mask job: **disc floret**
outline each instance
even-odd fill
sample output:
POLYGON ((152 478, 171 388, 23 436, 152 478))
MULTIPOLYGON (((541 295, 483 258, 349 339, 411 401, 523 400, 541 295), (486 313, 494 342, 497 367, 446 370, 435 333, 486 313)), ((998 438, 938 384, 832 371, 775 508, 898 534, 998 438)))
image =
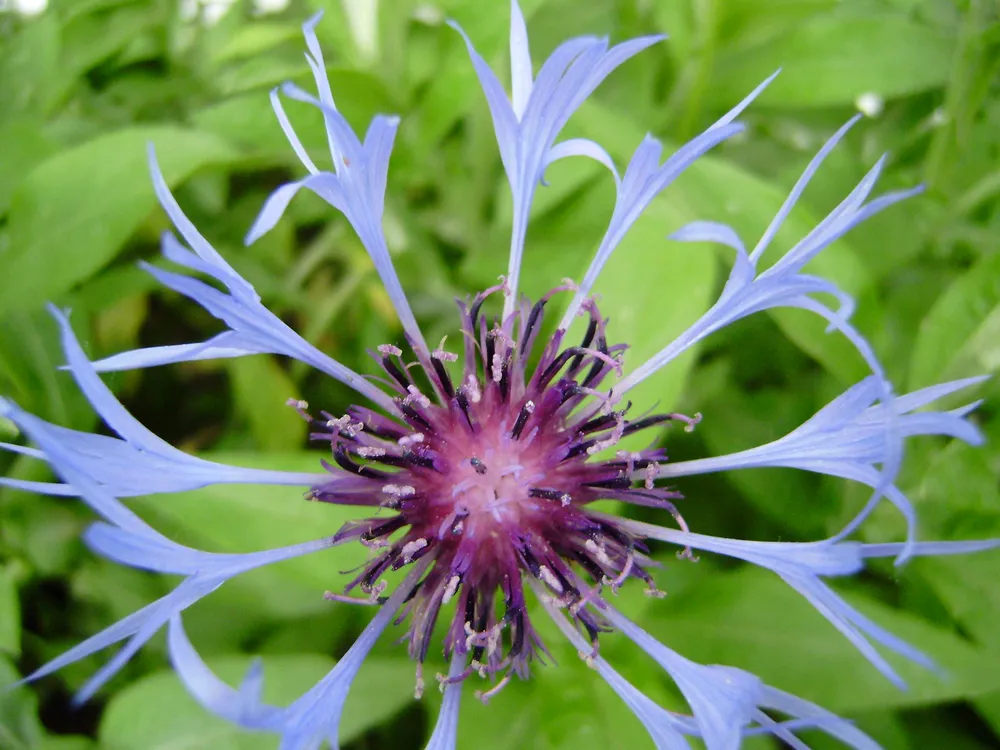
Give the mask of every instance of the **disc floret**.
POLYGON ((564 331, 555 332, 532 365, 532 350, 542 330, 546 305, 561 286, 532 305, 525 301, 504 319, 488 322, 481 309, 490 297, 507 291, 503 283, 460 305, 465 349, 457 378, 444 366, 460 358, 440 348, 407 362, 400 347, 384 344, 374 353, 395 393, 396 414, 388 415, 353 406, 343 418, 312 419, 315 438, 331 442, 336 476, 311 490, 319 501, 377 507, 392 511, 350 523, 339 532, 338 539, 355 537, 373 549, 375 554, 349 586, 378 599, 386 586, 381 576, 429 556, 433 561, 409 603, 411 656, 423 663, 442 607, 457 602, 444 646, 447 655, 471 653, 471 665, 463 674, 527 673, 528 662, 544 650, 527 617, 524 587, 530 582, 567 610, 595 641, 605 624, 583 605, 599 596, 605 584, 616 590, 628 579, 638 578, 655 592, 643 541, 613 521, 587 513, 587 505, 606 498, 665 508, 679 518, 672 502, 679 495, 654 485, 653 474, 666 457, 661 450, 614 451, 622 437, 680 418, 690 425, 695 421, 677 414, 653 414, 630 420, 626 408, 614 410, 600 386, 619 369, 626 345, 608 346, 604 321, 592 300, 583 307, 589 321, 580 343, 563 346, 564 331), (636 482, 631 477, 635 471, 646 473, 636 482))

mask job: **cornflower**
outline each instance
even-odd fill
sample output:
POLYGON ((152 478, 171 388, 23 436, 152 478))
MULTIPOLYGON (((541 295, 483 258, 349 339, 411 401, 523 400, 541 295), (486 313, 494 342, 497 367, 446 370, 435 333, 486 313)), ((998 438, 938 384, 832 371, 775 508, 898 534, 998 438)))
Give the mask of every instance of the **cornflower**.
POLYGON ((701 155, 744 128, 736 119, 767 84, 767 80, 716 123, 661 162, 661 144, 647 135, 622 173, 597 142, 557 138, 570 116, 614 69, 662 37, 644 37, 610 47, 606 39, 583 37, 564 42, 534 75, 524 19, 515 0, 511 3, 511 97, 459 27, 488 103, 514 203, 508 273, 498 284, 458 303, 461 352, 428 347, 393 266, 382 227, 387 170, 398 118, 377 116, 361 141, 335 107, 312 19, 303 27, 316 97, 289 83, 270 94, 277 119, 308 175, 273 192, 247 235, 248 244, 273 228, 298 190, 311 190, 347 217, 371 258, 401 321, 405 347, 383 343, 375 357, 384 387, 320 352, 265 308, 257 295, 188 220, 169 191, 151 148, 149 162, 156 194, 182 239, 166 232, 161 247, 167 260, 218 282, 215 286, 185 274, 145 265, 162 284, 198 303, 226 325, 225 331, 203 343, 139 349, 91 363, 73 333, 65 313, 54 308, 69 372, 116 437, 78 432, 45 422, 0 398, 0 411, 38 446, 5 445, 5 449, 47 461, 61 482, 0 481, 42 493, 78 497, 102 517, 83 534, 93 552, 125 565, 184 577, 170 593, 83 642, 26 677, 32 681, 118 642, 125 645, 82 688, 76 700, 87 700, 161 628, 167 627, 170 659, 185 688, 208 710, 240 726, 279 734, 281 750, 337 747, 342 709, 353 679, 376 641, 395 622, 408 622, 407 646, 420 674, 432 647, 442 649, 450 670, 438 679, 445 698, 428 749, 455 749, 460 699, 466 681, 482 679, 491 687, 477 695, 487 701, 514 678, 526 679, 546 649, 528 611, 533 600, 638 717, 659 749, 688 748, 695 737, 711 750, 736 749, 747 735, 768 733, 800 749, 799 729, 820 729, 856 749, 878 745, 846 720, 735 667, 696 664, 652 637, 610 604, 605 593, 635 582, 657 596, 649 541, 674 545, 688 558, 697 550, 732 557, 773 571, 817 608, 887 679, 903 684, 878 647, 931 668, 930 658, 870 620, 842 599, 826 581, 859 573, 870 558, 948 555, 996 548, 1000 540, 927 542, 916 539, 914 508, 894 483, 906 437, 943 434, 976 445, 983 439, 966 417, 976 404, 952 411, 915 411, 946 395, 975 385, 980 379, 958 380, 897 397, 868 343, 849 322, 852 300, 831 282, 802 272, 805 264, 859 222, 917 191, 894 192, 868 200, 883 164, 881 160, 829 215, 766 270, 757 270, 762 255, 824 159, 854 122, 846 124, 819 151, 751 252, 728 226, 699 221, 675 232, 674 239, 719 242, 734 253, 732 270, 717 302, 680 336, 626 374, 623 343, 615 343, 591 293, 606 260, 650 202, 701 155), (628 393, 703 338, 751 314, 780 307, 800 307, 819 315, 856 347, 872 372, 788 435, 765 445, 726 456, 671 463, 661 448, 613 452, 623 438, 676 422, 691 430, 699 419, 675 413, 633 415, 628 393), (129 414, 98 376, 102 372, 262 353, 292 356, 352 388, 369 404, 352 406, 340 417, 293 402, 330 455, 312 474, 238 468, 187 455, 156 437, 129 414), (259 664, 236 689, 217 678, 192 646, 182 625, 182 611, 237 575, 265 565, 349 543, 366 544, 373 555, 335 601, 374 605, 377 614, 328 675, 287 707, 262 703, 259 664), (764 542, 706 536, 689 530, 676 506, 682 496, 662 483, 690 474, 779 466, 845 478, 872 487, 872 497, 840 534, 817 542, 764 542), (372 515, 308 543, 247 554, 223 554, 192 549, 169 540, 132 512, 120 498, 181 491, 221 483, 303 486, 310 500, 372 509, 372 515), (533 192, 551 163, 571 155, 595 160, 610 172, 618 193, 609 226, 582 281, 564 283, 532 302, 517 294, 533 192), (672 678, 688 703, 689 714, 668 711, 628 683, 599 652, 599 639, 626 636, 672 678), (313 105, 324 118, 333 168, 324 172, 312 161, 283 112, 281 95, 313 105), (848 538, 884 498, 904 515, 909 533, 903 542, 862 543, 848 538), (611 499, 664 512, 676 529, 597 511, 594 501, 611 499), (563 293, 570 299, 555 332, 541 340, 548 303, 563 293), (579 316, 584 320, 582 341, 568 341, 568 329, 579 316), (450 616, 442 645, 432 643, 435 623, 450 616), (403 570, 401 582, 390 592, 384 575, 403 570), (503 312, 491 319, 483 309, 494 298, 503 312), (839 308, 829 308, 816 295, 833 296, 839 308))

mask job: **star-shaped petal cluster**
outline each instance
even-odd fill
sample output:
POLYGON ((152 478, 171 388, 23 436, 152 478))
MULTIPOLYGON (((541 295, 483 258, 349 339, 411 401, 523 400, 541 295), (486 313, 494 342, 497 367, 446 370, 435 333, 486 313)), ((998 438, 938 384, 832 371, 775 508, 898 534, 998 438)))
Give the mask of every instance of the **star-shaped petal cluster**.
POLYGON ((770 570, 800 593, 888 679, 903 686, 883 649, 933 670, 935 662, 849 605, 826 581, 859 573, 869 558, 963 554, 1000 548, 1000 539, 931 542, 918 539, 915 509, 895 483, 906 439, 939 434, 977 445, 983 438, 968 418, 977 403, 949 411, 924 410, 936 400, 980 383, 976 377, 897 396, 871 346, 849 320, 854 301, 833 283, 803 271, 807 263, 857 224, 918 190, 870 198, 885 160, 880 161, 827 217, 765 269, 760 259, 821 164, 855 121, 845 124, 819 151, 751 251, 729 226, 699 221, 675 231, 673 240, 719 243, 734 252, 733 267, 715 305, 650 359, 626 370, 626 344, 614 341, 591 293, 607 260, 650 202, 701 156, 744 128, 736 119, 768 85, 769 78, 717 122, 662 161, 662 145, 650 135, 640 142, 623 173, 599 143, 559 136, 572 115, 616 67, 663 39, 650 36, 611 46, 606 39, 580 37, 561 44, 534 74, 524 16, 511 1, 511 95, 457 24, 486 97, 514 204, 508 273, 496 286, 458 302, 461 353, 428 347, 389 254, 382 227, 389 160, 399 119, 378 115, 360 139, 337 109, 315 31, 318 15, 305 24, 306 59, 317 88, 315 96, 289 83, 270 94, 278 121, 308 175, 275 190, 247 234, 249 244, 275 226, 299 189, 310 190, 347 218, 372 260, 400 319, 404 341, 379 345, 373 354, 381 378, 368 378, 320 352, 264 307, 256 292, 203 237, 170 194, 151 147, 149 161, 155 193, 179 235, 164 233, 161 252, 184 273, 144 265, 160 282, 202 306, 226 328, 206 342, 140 349, 90 363, 63 312, 55 309, 69 372, 115 436, 82 433, 45 422, 0 397, 0 414, 14 422, 36 447, 3 443, 3 449, 48 462, 60 482, 0 479, 1 484, 80 499, 101 517, 83 535, 93 552, 123 565, 183 577, 173 591, 78 645, 27 677, 34 680, 119 642, 125 645, 84 686, 77 699, 86 701, 161 628, 167 628, 171 662, 191 695, 208 710, 247 729, 278 734, 282 750, 336 748, 345 699, 355 676, 379 637, 396 623, 408 622, 407 642, 419 672, 435 645, 450 663, 439 681, 445 697, 427 749, 454 750, 463 688, 470 679, 486 679, 488 701, 513 678, 526 679, 548 653, 531 620, 542 611, 634 713, 660 750, 688 748, 693 738, 711 750, 736 750, 747 736, 765 733, 799 749, 798 730, 822 730, 850 747, 868 750, 878 745, 852 724, 737 667, 697 664, 661 643, 610 605, 606 594, 636 581, 655 596, 653 542, 726 556, 770 570), (657 445, 637 452, 619 449, 622 438, 673 423, 694 429, 700 416, 634 411, 626 395, 701 340, 750 314, 791 306, 817 314, 856 347, 872 372, 783 438, 737 453, 672 463, 657 445), (294 358, 354 389, 366 403, 336 414, 293 403, 326 453, 313 474, 228 467, 183 453, 137 422, 101 380, 102 372, 265 353, 294 358), (377 612, 345 656, 312 688, 286 707, 262 702, 263 668, 256 662, 238 688, 226 684, 206 665, 183 629, 182 612, 229 580, 261 566, 355 542, 371 548, 370 560, 332 601, 371 605, 377 612), (873 496, 840 533, 816 542, 763 542, 692 533, 678 510, 681 494, 664 483, 697 474, 778 466, 837 477, 871 487, 873 496), (244 554, 205 552, 174 543, 134 514, 120 498, 181 491, 219 483, 300 485, 314 501, 368 508, 373 514, 301 545, 244 554), (617 189, 613 214, 586 273, 532 302, 518 295, 531 203, 549 164, 579 155, 606 166, 617 189), (688 713, 669 712, 626 680, 598 650, 599 641, 617 634, 629 639, 675 682, 688 705, 688 713), (314 106, 325 122, 331 169, 321 169, 303 146, 282 109, 282 95, 314 106), (885 498, 903 514, 908 527, 905 541, 867 544, 849 538, 885 498), (664 527, 597 510, 593 503, 609 499, 666 512, 664 527), (544 317, 564 294, 569 299, 550 336, 544 317), (451 618, 442 644, 433 640, 441 613, 451 618), (583 339, 569 341, 570 325, 583 317, 583 339), (396 569, 403 579, 390 591, 383 575, 396 569))

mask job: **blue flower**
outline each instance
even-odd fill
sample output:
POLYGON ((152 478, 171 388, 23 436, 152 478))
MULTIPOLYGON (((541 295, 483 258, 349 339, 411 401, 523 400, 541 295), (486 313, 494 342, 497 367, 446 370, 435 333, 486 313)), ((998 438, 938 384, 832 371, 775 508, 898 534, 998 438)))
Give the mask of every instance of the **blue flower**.
POLYGON ((271 95, 274 112, 308 175, 275 190, 246 237, 250 243, 276 225, 297 190, 310 189, 346 216, 367 250, 396 308, 410 354, 390 343, 378 347, 385 389, 315 349, 264 307, 252 286, 237 274, 188 220, 168 190, 151 149, 150 167, 157 196, 186 246, 170 232, 162 237, 165 258, 221 284, 225 291, 188 275, 145 266, 161 283, 200 304, 227 327, 203 343, 141 349, 89 362, 63 314, 55 309, 69 372, 116 437, 82 433, 45 422, 1 398, 0 409, 37 447, 3 444, 4 449, 49 462, 59 483, 0 479, 0 483, 49 494, 78 497, 102 517, 83 534, 93 552, 124 565, 183 577, 174 590, 28 675, 33 680, 116 643, 126 644, 78 693, 86 701, 160 629, 167 627, 171 662, 187 690, 206 709, 244 728, 278 734, 282 750, 336 747, 343 708, 353 680, 377 640, 394 622, 408 620, 408 652, 422 669, 440 616, 451 612, 441 649, 451 666, 439 679, 445 697, 428 750, 453 750, 463 687, 469 679, 486 678, 492 687, 478 696, 488 701, 515 677, 528 678, 545 645, 533 626, 526 595, 529 588, 560 631, 637 716, 659 749, 688 748, 693 737, 712 750, 738 749, 744 737, 766 733, 798 748, 797 730, 818 729, 856 749, 878 746, 851 723, 732 666, 696 664, 658 641, 611 606, 603 593, 637 581, 656 594, 649 540, 735 558, 770 570, 800 593, 888 679, 903 684, 878 647, 933 669, 933 660, 849 606, 826 581, 859 573, 867 559, 972 553, 1000 547, 1000 539, 935 543, 917 539, 915 510, 894 480, 907 438, 943 434, 976 445, 983 439, 967 417, 977 404, 950 411, 917 411, 944 396, 980 383, 975 377, 896 396, 871 346, 849 322, 853 301, 830 281, 803 272, 804 265, 853 226, 916 191, 904 191, 870 199, 882 161, 810 233, 763 271, 759 260, 811 178, 854 121, 841 128, 812 160, 760 240, 749 253, 730 227, 699 221, 675 232, 674 240, 719 242, 734 251, 734 265, 717 302, 682 335, 626 374, 623 344, 608 343, 609 329, 590 293, 610 255, 649 203, 698 157, 742 128, 736 119, 770 80, 661 164, 661 144, 647 135, 622 174, 601 146, 587 139, 556 140, 570 116, 615 68, 661 38, 651 36, 610 47, 605 39, 575 38, 558 47, 534 77, 523 16, 515 0, 511 13, 511 97, 461 32, 487 99, 514 205, 508 277, 459 306, 462 353, 428 348, 392 264, 382 229, 388 163, 398 119, 379 115, 361 141, 336 109, 311 19, 303 29, 318 96, 286 84, 284 95, 316 106, 326 125, 333 171, 321 171, 306 152, 285 116, 277 89, 271 95), (778 307, 798 307, 819 315, 856 347, 872 372, 782 439, 738 453, 673 463, 657 448, 606 456, 623 437, 673 421, 696 422, 672 412, 631 417, 622 397, 703 338, 749 315, 778 307), (295 357, 354 389, 370 405, 350 407, 344 417, 315 419, 296 403, 330 453, 313 474, 230 467, 185 454, 153 435, 125 410, 100 379, 99 372, 261 353, 295 357), (378 606, 376 614, 351 648, 323 679, 287 707, 262 702, 262 665, 255 663, 237 689, 220 680, 206 665, 183 630, 182 611, 234 577, 267 564, 358 541, 376 552, 344 590, 327 598, 378 606), (872 498, 840 533, 815 543, 761 542, 691 533, 674 503, 682 496, 662 484, 691 474, 777 466, 842 478, 872 487, 872 498), (317 501, 372 508, 373 514, 312 542, 247 554, 219 554, 173 543, 134 514, 120 499, 150 492, 176 492, 218 483, 301 485, 317 501), (533 304, 516 294, 532 197, 549 163, 568 156, 587 156, 609 168, 618 194, 609 226, 582 281, 554 289, 533 304), (686 715, 666 710, 622 677, 596 648, 614 632, 631 640, 674 680, 690 707, 686 715), (848 539, 884 498, 907 520, 906 541, 868 544, 848 539), (592 509, 603 498, 667 511, 679 528, 659 526, 592 509), (533 357, 549 301, 564 291, 572 294, 556 331, 533 357), (571 346, 564 341, 576 316, 588 318, 583 340, 571 346), (405 569, 402 582, 388 593, 383 573, 405 569), (501 301, 503 313, 490 324, 482 308, 501 301), (833 296, 837 310, 816 297, 833 296))

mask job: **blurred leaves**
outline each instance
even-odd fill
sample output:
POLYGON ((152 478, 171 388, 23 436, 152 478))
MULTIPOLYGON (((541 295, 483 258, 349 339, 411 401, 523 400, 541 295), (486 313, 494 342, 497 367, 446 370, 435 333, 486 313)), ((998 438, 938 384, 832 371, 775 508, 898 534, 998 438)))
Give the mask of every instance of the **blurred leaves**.
MULTIPOLYGON (((0 394, 57 424, 89 430, 97 420, 67 373, 45 301, 73 308, 73 325, 92 358, 130 347, 200 341, 219 331, 218 321, 155 283, 134 261, 157 262, 159 233, 169 226, 151 191, 145 149, 150 140, 182 208, 285 322, 350 368, 372 373, 366 348, 401 338, 389 305, 350 226, 321 200, 298 196, 278 228, 249 249, 242 237, 270 190, 304 173, 271 109, 267 92, 285 80, 313 87, 302 56, 299 25, 316 8, 327 12, 319 33, 338 107, 360 133, 376 113, 401 115, 386 197, 386 230, 394 260, 430 341, 455 332, 454 300, 491 284, 506 267, 511 202, 486 104, 460 37, 442 21, 453 17, 506 81, 509 5, 468 0, 387 3, 368 21, 337 0, 296 0, 273 16, 239 2, 210 24, 204 4, 193 20, 172 0, 50 0, 50 9, 33 19, 0 13, 0 394)), ((671 0, 524 0, 536 67, 569 33, 626 37, 665 32, 669 37, 613 74, 571 122, 567 134, 595 138, 622 167, 648 130, 664 140, 666 154, 702 130, 779 66, 783 72, 746 114, 747 131, 701 160, 659 198, 624 240, 597 283, 611 341, 631 344, 625 363, 633 367, 665 345, 712 303, 733 260, 726 250, 665 240, 680 225, 699 218, 727 222, 752 246, 819 145, 852 114, 862 94, 870 113, 831 155, 762 260, 770 265, 832 210, 884 152, 890 155, 878 192, 927 182, 927 194, 877 217, 824 251, 808 270, 835 280, 859 302, 855 322, 874 344, 901 392, 944 379, 1000 370, 1000 96, 1000 17, 986 0, 671 0)), ((898 693, 793 591, 769 574, 730 567, 668 563, 659 575, 672 596, 645 609, 644 625, 690 658, 733 664, 853 717, 887 748, 981 747, 1000 736, 997 556, 917 560, 903 572, 877 565, 844 596, 939 660, 949 676, 905 670, 914 688, 898 693)), ((637 413, 654 407, 706 415, 695 433, 667 433, 670 458, 684 461, 778 438, 867 372, 844 339, 801 311, 774 311, 712 337, 633 393, 637 413)), ((92 558, 77 538, 92 516, 77 503, 2 489, 0 496, 0 686, 175 584, 92 558)), ((321 472, 322 451, 302 451, 307 425, 285 402, 293 397, 340 415, 353 395, 296 363, 260 356, 111 375, 106 381, 143 423, 187 450, 240 466, 321 472)), ((323 600, 366 555, 358 545, 336 548, 237 577, 185 614, 190 634, 226 679, 237 683, 248 661, 235 651, 264 652, 271 698, 286 703, 327 669, 360 627, 365 613, 323 600)), ((166 747, 273 748, 274 737, 242 734, 213 719, 184 694, 155 641, 127 672, 132 685, 114 689, 99 725, 70 710, 66 697, 100 661, 92 659, 37 686, 0 693, 0 748, 86 750, 166 747)), ((460 728, 466 745, 484 748, 648 747, 640 723, 556 635, 544 631, 559 663, 483 706, 466 691, 460 728)), ((245 552, 327 536, 359 513, 303 499, 304 488, 232 486, 136 500, 142 515, 174 539, 210 550, 245 552)), ((863 489, 790 471, 749 471, 679 482, 685 518, 700 531, 763 539, 803 539, 831 533, 862 500, 863 489)), ((614 187, 607 172, 584 159, 553 164, 532 209, 523 290, 533 297, 584 271, 610 217, 614 187)), ((920 510, 922 539, 1000 535, 997 448, 972 449, 941 440, 914 442, 902 486, 920 510)), ((412 702, 412 664, 387 644, 352 689, 342 740, 358 747, 420 748, 432 715, 412 702)), ((673 710, 684 704, 641 654, 612 634, 601 648, 634 682, 673 710)), ((310 106, 283 100, 302 143, 321 168, 330 163, 322 117, 310 106)), ((986 385, 980 419, 994 443, 1000 436, 995 385, 986 385)), ((47 481, 39 462, 15 456, 2 467, 8 476, 47 481)), ((871 539, 899 534, 898 515, 878 512, 865 529, 871 539)))
POLYGON ((37 307, 41 301, 54 299, 85 279, 111 260, 156 204, 147 167, 146 146, 153 143, 167 183, 173 185, 205 164, 222 162, 234 156, 232 150, 220 139, 205 134, 171 127, 134 127, 105 135, 49 158, 33 170, 16 189, 11 200, 11 218, 8 226, 10 247, 5 260, 7 270, 0 282, 0 312, 37 307))
POLYGON ((720 54, 713 70, 711 101, 720 108, 737 101, 779 67, 782 71, 761 103, 773 107, 820 107, 850 104, 862 94, 873 93, 883 100, 916 93, 940 86, 946 82, 955 41, 947 29, 917 23, 903 15, 858 11, 845 7, 841 12, 795 21, 775 33, 755 35, 750 45, 734 45, 720 54))

